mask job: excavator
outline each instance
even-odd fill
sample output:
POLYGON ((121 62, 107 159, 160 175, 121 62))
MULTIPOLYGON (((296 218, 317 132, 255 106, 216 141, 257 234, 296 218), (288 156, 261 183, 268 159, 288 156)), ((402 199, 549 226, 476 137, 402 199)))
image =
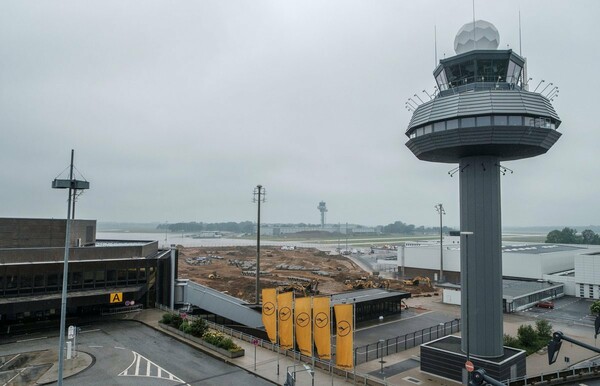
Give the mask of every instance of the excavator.
POLYGON ((401 280, 401 281, 404 285, 415 286, 424 285, 431 286, 431 280, 427 277, 417 276, 412 279, 405 280, 401 280))
POLYGON ((424 285, 431 286, 431 280, 427 277, 417 276, 412 279, 412 285, 415 286, 424 285))
POLYGON ((299 294, 302 294, 303 296, 307 296, 307 294, 319 294, 318 287, 319 283, 319 279, 314 279, 309 282, 301 283, 293 282, 289 284, 278 286, 277 289, 279 293, 294 291, 299 294))

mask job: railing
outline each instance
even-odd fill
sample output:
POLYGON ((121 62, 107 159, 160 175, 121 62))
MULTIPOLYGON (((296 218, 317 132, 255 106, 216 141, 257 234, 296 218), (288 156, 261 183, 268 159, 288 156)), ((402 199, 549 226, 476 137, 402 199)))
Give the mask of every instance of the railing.
POLYGON ((460 319, 455 319, 444 323, 407 334, 388 339, 382 342, 377 342, 354 348, 355 362, 357 364, 363 363, 403 351, 433 340, 449 335, 456 332, 460 331, 461 324, 460 319))
POLYGON ((520 90, 522 89, 521 85, 515 84, 510 82, 502 81, 483 82, 477 81, 479 82, 471 82, 467 83, 461 82, 449 84, 447 89, 441 91, 438 95, 443 96, 458 94, 468 91, 476 91, 499 90, 513 90, 515 89, 520 90))
POLYGON ((144 308, 142 304, 137 304, 133 306, 126 306, 114 308, 106 309, 101 311, 101 315, 104 316, 121 314, 140 311, 144 308))
POLYGON ((517 378, 503 381, 504 384, 508 386, 518 386, 538 384, 550 384, 554 385, 567 384, 571 385, 581 383, 582 380, 587 379, 600 378, 600 366, 590 366, 586 367, 545 373, 534 376, 517 378))

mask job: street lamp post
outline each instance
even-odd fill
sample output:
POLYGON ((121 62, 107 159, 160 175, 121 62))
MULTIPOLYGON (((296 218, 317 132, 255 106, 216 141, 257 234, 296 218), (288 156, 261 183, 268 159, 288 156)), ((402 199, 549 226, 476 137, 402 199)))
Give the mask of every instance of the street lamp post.
POLYGON ((442 283, 444 281, 443 278, 443 224, 442 226, 443 222, 442 216, 446 214, 443 205, 440 203, 435 206, 435 207, 440 217, 440 275, 438 281, 438 283, 442 283))
MULTIPOLYGON (((468 297, 469 277, 468 260, 469 262, 468 251, 468 236, 473 235, 473 232, 469 231, 461 231, 460 234, 465 236, 465 262, 464 273, 466 277, 462 281, 463 285, 460 291, 465 291, 466 296, 464 297, 465 301, 465 315, 467 315, 465 322, 465 328, 466 350, 466 357, 467 361, 470 361, 470 340, 469 333, 470 335, 469 326, 469 301, 468 297)), ((471 374, 468 372, 468 381, 470 381, 471 374)))
POLYGON ((262 185, 258 184, 254 190, 254 195, 253 202, 256 202, 258 206, 257 217, 257 247, 256 270, 256 304, 258 305, 260 302, 259 298, 260 290, 260 218, 261 212, 260 210, 261 206, 261 202, 265 203, 265 191, 262 185))
POLYGON ((58 363, 58 377, 57 382, 59 386, 62 386, 63 382, 64 353, 65 337, 66 315, 67 294, 68 276, 68 264, 70 248, 71 218, 72 218, 71 205, 73 195, 73 191, 89 189, 89 182, 75 179, 73 178, 74 160, 74 150, 71 150, 71 157, 69 179, 56 179, 52 181, 52 188, 57 189, 68 189, 68 207, 65 233, 65 245, 63 267, 63 275, 61 299, 60 329, 59 336, 58 363))

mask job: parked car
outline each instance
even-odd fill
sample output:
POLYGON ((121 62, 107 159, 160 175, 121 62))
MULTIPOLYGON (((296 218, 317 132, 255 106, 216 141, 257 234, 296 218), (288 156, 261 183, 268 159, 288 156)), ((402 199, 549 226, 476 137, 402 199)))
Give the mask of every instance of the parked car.
POLYGON ((536 307, 541 308, 555 309, 554 308, 554 303, 551 301, 541 301, 536 304, 536 307))

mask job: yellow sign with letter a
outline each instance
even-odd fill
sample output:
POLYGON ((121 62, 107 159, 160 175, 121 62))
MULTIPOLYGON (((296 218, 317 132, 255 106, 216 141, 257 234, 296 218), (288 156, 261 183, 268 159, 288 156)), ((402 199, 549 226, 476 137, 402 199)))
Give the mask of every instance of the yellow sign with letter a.
POLYGON ((110 302, 111 304, 115 303, 119 303, 123 302, 123 293, 121 292, 117 293, 111 293, 110 296, 110 302))

